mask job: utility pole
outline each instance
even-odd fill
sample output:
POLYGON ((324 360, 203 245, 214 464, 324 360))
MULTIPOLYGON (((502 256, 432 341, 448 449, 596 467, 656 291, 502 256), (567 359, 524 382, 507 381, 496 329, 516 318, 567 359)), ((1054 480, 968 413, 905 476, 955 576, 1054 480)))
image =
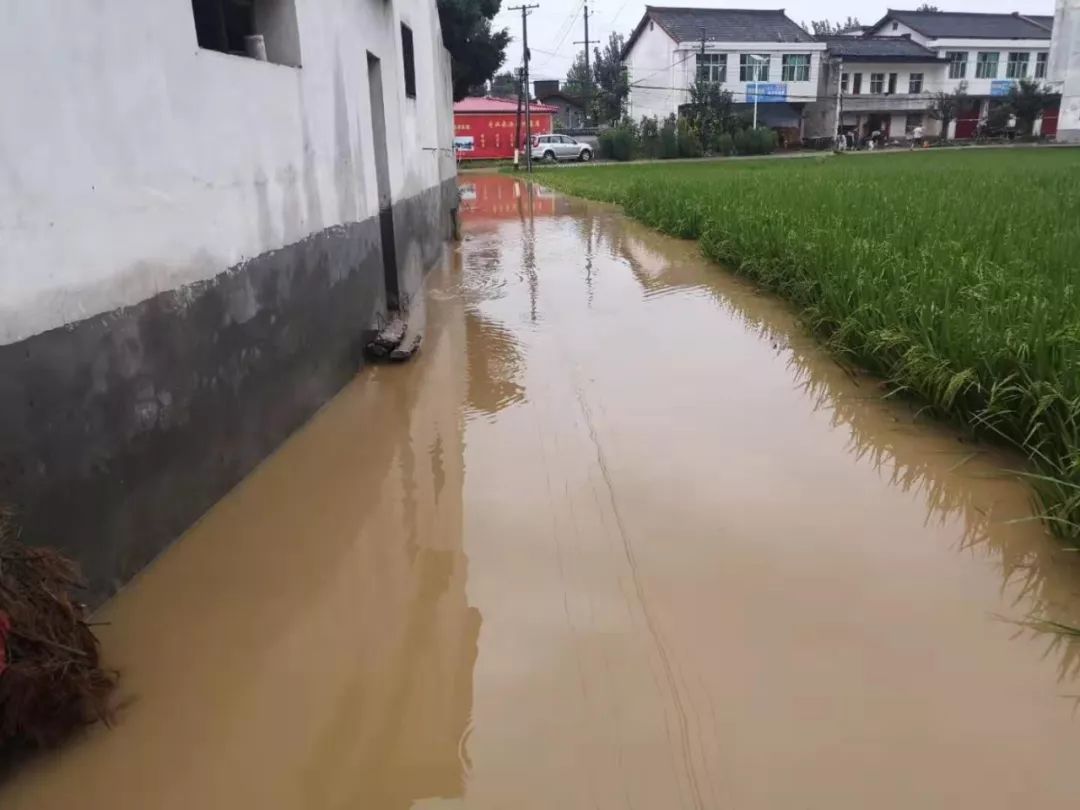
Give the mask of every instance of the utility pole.
POLYGON ((586 73, 585 98, 585 124, 588 125, 589 111, 591 107, 591 99, 592 77, 590 66, 590 61, 589 50, 590 44, 598 44, 598 41, 592 41, 589 37, 589 20, 590 12, 586 1, 584 5, 584 41, 574 41, 574 44, 583 44, 584 48, 584 52, 586 73))
POLYGON ((529 85, 529 67, 530 55, 527 37, 527 18, 528 10, 538 8, 539 4, 525 4, 515 7, 508 7, 508 10, 520 10, 522 14, 523 62, 523 89, 525 100, 525 114, 526 136, 525 151, 527 172, 531 173, 532 167, 531 118, 531 91, 529 85))
POLYGON ((842 60, 839 59, 834 62, 837 73, 836 90, 835 123, 834 128, 834 147, 839 147, 840 141, 841 117, 842 79, 842 69, 843 65, 842 60))
POLYGON ((524 75, 522 68, 516 69, 517 85, 517 106, 515 120, 514 162, 515 172, 519 167, 519 152, 522 142, 521 138, 522 116, 523 80, 524 75))

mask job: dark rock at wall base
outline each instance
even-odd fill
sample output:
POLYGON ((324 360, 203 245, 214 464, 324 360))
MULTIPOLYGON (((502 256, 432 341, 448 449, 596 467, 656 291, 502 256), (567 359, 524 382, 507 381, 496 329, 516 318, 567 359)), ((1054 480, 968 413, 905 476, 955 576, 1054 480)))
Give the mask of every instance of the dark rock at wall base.
MULTIPOLYGON (((0 502, 18 507, 25 542, 53 546, 78 561, 89 584, 87 602, 96 606, 135 575, 350 380, 363 362, 362 348, 386 316, 384 275, 377 217, 316 233, 293 245, 258 256, 214 278, 0 348, 0 502)), ((425 272, 439 256, 450 231, 450 181, 395 205, 395 217, 409 228, 395 228, 397 243, 424 257, 425 272)))

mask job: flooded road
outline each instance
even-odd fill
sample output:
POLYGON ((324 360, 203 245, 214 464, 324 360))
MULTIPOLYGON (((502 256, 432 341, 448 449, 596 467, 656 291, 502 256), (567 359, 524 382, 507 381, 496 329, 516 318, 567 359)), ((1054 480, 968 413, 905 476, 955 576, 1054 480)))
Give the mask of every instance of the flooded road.
POLYGON ((529 190, 508 176, 463 177, 465 242, 428 281, 428 338, 414 363, 366 370, 102 612, 105 654, 123 673, 124 706, 115 729, 97 729, 56 755, 38 759, 0 789, 3 810, 63 807, 120 810, 153 808, 664 808, 1074 808, 1080 803, 1078 647, 1011 623, 1033 614, 1080 625, 1080 562, 1031 521, 1027 490, 997 471, 1012 463, 881 399, 875 383, 842 370, 804 335, 786 307, 701 260, 695 246, 653 234, 606 207, 529 190))

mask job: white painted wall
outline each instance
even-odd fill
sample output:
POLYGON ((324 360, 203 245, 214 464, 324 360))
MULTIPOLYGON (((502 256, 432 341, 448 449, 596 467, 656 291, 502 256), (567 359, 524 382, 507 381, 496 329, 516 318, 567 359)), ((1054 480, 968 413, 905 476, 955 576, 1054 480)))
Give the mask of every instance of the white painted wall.
POLYGON ((990 96, 992 81, 1006 79, 1008 55, 1012 51, 1029 53, 1029 60, 1027 78, 1034 78, 1038 52, 1048 52, 1050 43, 1046 40, 937 39, 926 43, 928 48, 934 51, 944 60, 946 53, 950 51, 962 51, 967 53, 966 77, 962 79, 952 79, 948 77, 948 69, 946 64, 942 89, 946 92, 954 92, 960 85, 962 81, 966 82, 966 93, 973 96, 990 96), (995 78, 980 79, 976 77, 977 55, 981 51, 999 53, 998 73, 995 78))
POLYGON ((856 73, 862 74, 862 95, 869 95, 871 73, 885 73, 885 85, 887 90, 889 73, 897 73, 897 92, 895 97, 908 96, 909 82, 911 73, 923 73, 923 86, 922 95, 927 96, 944 88, 944 66, 935 62, 927 63, 907 63, 858 62, 845 60, 841 72, 849 74, 847 95, 850 95, 856 73))
MULTIPOLYGON (((629 70, 631 85, 629 113, 635 120, 643 116, 655 116, 662 118, 677 112, 679 106, 690 101, 689 89, 695 80, 697 61, 701 48, 699 43, 676 43, 657 25, 650 30, 648 24, 623 62, 629 70)), ((770 58, 768 83, 788 85, 788 100, 795 102, 810 102, 816 98, 821 57, 826 47, 824 43, 760 43, 706 42, 705 52, 727 54, 727 78, 722 87, 731 92, 737 104, 745 101, 747 84, 739 79, 740 53, 768 54, 770 58), (782 55, 786 54, 810 54, 810 72, 808 81, 782 82, 782 55)))
MULTIPOLYGON (((731 92, 736 103, 746 102, 747 82, 740 81, 740 54, 769 55, 768 84, 787 84, 788 100, 797 103, 814 101, 817 97, 818 76, 821 68, 821 58, 826 46, 822 43, 720 43, 708 42, 705 47, 706 53, 719 53, 727 55, 727 78, 722 88, 731 92), (809 80, 784 82, 782 78, 782 54, 798 54, 811 55, 809 80)), ((696 77, 696 56, 700 51, 700 46, 692 43, 682 43, 675 51, 675 67, 676 85, 682 89, 680 104, 689 100, 689 89, 696 77)))
POLYGON ((198 48, 190 0, 101 0, 73 3, 68 0, 6 0, 0 7, 0 94, 7 111, 0 119, 0 344, 148 298, 155 293, 208 278, 237 263, 334 225, 377 214, 366 60, 368 49, 382 60, 394 199, 409 197, 453 175, 449 56, 443 47, 434 0, 295 0, 303 67, 294 68, 198 48), (415 40, 417 99, 404 98, 399 22, 412 26, 415 40))
POLYGON ((1067 142, 1080 142, 1080 0, 1057 0, 1055 12, 1054 33, 1050 59, 1050 78, 1063 94, 1059 115, 1057 140, 1067 142))
POLYGON ((674 54, 676 43, 661 27, 649 21, 624 61, 628 71, 630 86, 628 113, 635 121, 644 116, 663 118, 675 112, 685 94, 675 89, 674 54))

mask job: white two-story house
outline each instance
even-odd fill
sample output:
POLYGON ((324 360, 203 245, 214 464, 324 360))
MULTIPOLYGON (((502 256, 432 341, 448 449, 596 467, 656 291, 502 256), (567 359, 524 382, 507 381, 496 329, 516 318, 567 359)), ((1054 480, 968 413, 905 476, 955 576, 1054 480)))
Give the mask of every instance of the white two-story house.
MULTIPOLYGON (((973 136, 980 120, 985 120, 991 102, 1008 94, 1010 87, 1023 78, 1045 81, 1048 77, 1048 66, 1053 17, 1037 15, 889 10, 868 32, 869 36, 907 38, 933 52, 945 63, 940 89, 952 93, 963 84, 970 99, 968 106, 950 126, 949 137, 964 138, 973 136)), ((1052 135, 1056 127, 1056 111, 1046 114, 1042 123, 1042 134, 1052 135)))
POLYGON ((679 112, 679 108, 690 101, 690 88, 698 76, 721 85, 748 112, 756 105, 759 125, 795 130, 802 136, 804 107, 817 99, 821 58, 827 44, 816 40, 780 10, 700 9, 646 6, 646 11, 627 42, 621 57, 631 82, 627 114, 636 120, 644 116, 665 117, 679 112))
POLYGON ((807 137, 830 137, 835 131, 850 132, 860 141, 877 131, 889 139, 902 139, 921 126, 927 134, 937 134, 937 123, 927 114, 932 97, 944 87, 945 63, 937 54, 909 37, 855 36, 825 37, 828 48, 820 74, 819 102, 806 112, 807 137))

